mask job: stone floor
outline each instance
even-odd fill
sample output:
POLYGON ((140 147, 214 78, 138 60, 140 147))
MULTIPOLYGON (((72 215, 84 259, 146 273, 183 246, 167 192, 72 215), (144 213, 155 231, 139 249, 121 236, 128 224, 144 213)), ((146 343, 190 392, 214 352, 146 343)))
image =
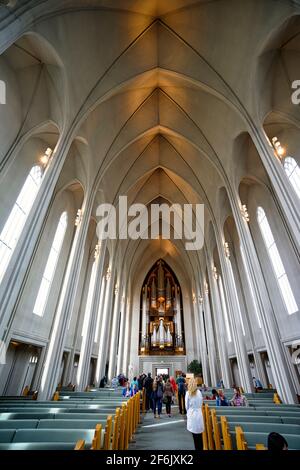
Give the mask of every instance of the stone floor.
POLYGON ((152 412, 148 412, 143 418, 143 420, 136 433, 135 438, 135 442, 131 443, 129 447, 130 450, 193 450, 194 448, 192 434, 186 430, 186 418, 178 413, 178 406, 173 406, 171 419, 165 414, 165 405, 160 419, 155 419, 152 412))

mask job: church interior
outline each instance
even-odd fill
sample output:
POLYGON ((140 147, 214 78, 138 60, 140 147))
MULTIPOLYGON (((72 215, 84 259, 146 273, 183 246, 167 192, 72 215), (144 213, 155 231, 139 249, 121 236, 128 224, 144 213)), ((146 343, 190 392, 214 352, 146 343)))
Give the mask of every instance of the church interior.
POLYGON ((203 388, 205 426, 202 440, 206 450, 266 447, 268 432, 282 433, 291 449, 300 449, 300 203, 300 0, 9 0, 0 2, 0 451, 19 449, 194 449, 183 417, 169 445, 148 417, 143 386, 128 402, 112 387, 115 377, 172 376, 192 373, 195 362, 201 369, 197 376, 203 388), (108 203, 118 209, 120 197, 126 196, 129 206, 150 208, 152 204, 204 206, 203 246, 197 250, 187 250, 183 239, 176 236, 173 217, 169 239, 160 232, 156 238, 119 236, 101 239, 97 230, 99 205, 108 203), (221 387, 230 398, 237 386, 249 401, 248 414, 224 414, 211 408, 210 390, 221 387))

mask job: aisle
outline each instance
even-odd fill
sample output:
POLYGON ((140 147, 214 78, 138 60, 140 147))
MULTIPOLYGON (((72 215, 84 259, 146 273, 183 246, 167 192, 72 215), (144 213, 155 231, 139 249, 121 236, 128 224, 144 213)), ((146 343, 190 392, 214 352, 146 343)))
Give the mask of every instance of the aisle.
POLYGON ((139 428, 135 436, 136 442, 130 444, 129 449, 132 450, 194 450, 192 434, 186 430, 186 420, 178 411, 178 406, 172 406, 172 416, 170 419, 165 413, 165 406, 160 419, 154 418, 153 413, 149 412, 144 416, 142 424, 139 428))

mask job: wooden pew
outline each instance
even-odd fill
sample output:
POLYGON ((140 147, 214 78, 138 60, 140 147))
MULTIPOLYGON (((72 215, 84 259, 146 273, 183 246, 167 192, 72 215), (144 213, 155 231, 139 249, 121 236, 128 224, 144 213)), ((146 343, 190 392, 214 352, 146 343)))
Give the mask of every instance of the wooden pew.
POLYGON ((112 423, 112 415, 109 415, 107 418, 107 423, 105 429, 104 450, 110 450, 111 448, 111 441, 112 423))
POLYGON ((210 450, 214 450, 214 444, 211 419, 210 413, 210 409, 208 405, 206 403, 205 408, 205 414, 206 424, 208 443, 208 449, 210 450))
POLYGON ((263 445, 265 444, 261 444, 260 443, 256 444, 256 450, 267 450, 267 448, 263 445))
POLYGON ((236 426, 238 427, 235 427, 236 436, 236 440, 237 450, 248 450, 247 442, 246 442, 243 430, 240 426, 236 426))
POLYGON ((85 440, 78 440, 75 446, 74 450, 78 451, 79 450, 84 450, 85 446, 85 440))
POLYGON ((213 436, 215 448, 215 450, 222 450, 221 440, 219 426, 215 409, 211 409, 211 417, 213 432, 213 436))
POLYGON ((221 416, 221 425, 223 440, 223 450, 232 450, 232 441, 228 426, 228 424, 226 416, 221 416))
POLYGON ((112 450, 118 450, 119 436, 119 431, 120 413, 120 408, 117 408, 114 420, 113 430, 112 441, 112 450))

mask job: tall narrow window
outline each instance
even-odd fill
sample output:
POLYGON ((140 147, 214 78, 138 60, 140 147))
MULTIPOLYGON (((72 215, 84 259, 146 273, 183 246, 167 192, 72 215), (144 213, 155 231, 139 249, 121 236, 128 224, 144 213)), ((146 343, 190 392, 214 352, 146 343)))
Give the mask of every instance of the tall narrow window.
POLYGON ((50 252, 48 258, 41 282, 36 301, 34 306, 33 313, 39 316, 43 316, 43 315, 48 297, 55 272, 59 256, 63 242, 67 226, 67 212, 63 212, 60 218, 56 231, 50 252))
POLYGON ((286 157, 284 160, 284 169, 289 180, 298 197, 300 198, 300 169, 295 159, 291 157, 286 157))
POLYGON ((0 282, 2 281, 12 255, 21 234, 27 218, 36 197, 42 181, 43 173, 42 168, 36 164, 31 170, 25 181, 16 201, 4 226, 0 235, 0 282))
POLYGON ((258 207, 257 212, 257 218, 258 222, 266 247, 268 251, 271 262, 282 296, 284 302, 288 312, 290 314, 294 313, 298 311, 298 307, 296 302, 284 267, 279 253, 269 224, 265 213, 262 207, 258 207))

